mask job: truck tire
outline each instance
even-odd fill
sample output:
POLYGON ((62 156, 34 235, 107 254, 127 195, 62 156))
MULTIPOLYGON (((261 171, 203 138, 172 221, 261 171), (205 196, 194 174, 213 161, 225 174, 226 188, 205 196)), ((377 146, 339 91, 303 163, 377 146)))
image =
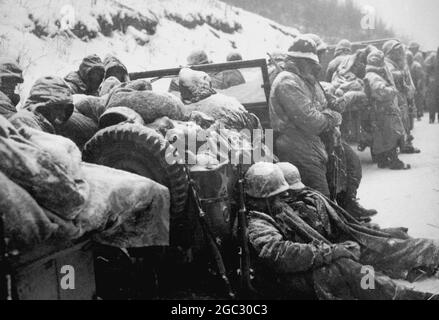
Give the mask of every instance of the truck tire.
POLYGON ((100 131, 85 145, 83 155, 84 161, 107 166, 117 169, 123 170, 149 178, 169 188, 171 199, 171 223, 177 221, 184 214, 188 193, 188 178, 183 166, 175 161, 171 163, 165 159, 171 154, 177 156, 177 151, 162 136, 152 129, 142 126, 134 124, 125 123, 106 128, 100 131))

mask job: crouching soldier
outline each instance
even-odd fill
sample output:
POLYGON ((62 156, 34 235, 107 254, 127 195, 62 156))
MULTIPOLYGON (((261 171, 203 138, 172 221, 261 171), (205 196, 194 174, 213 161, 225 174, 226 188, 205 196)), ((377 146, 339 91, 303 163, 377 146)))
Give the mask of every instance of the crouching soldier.
POLYGON ((72 95, 69 87, 63 79, 58 77, 45 77, 37 80, 31 89, 29 96, 26 101, 22 110, 19 111, 9 119, 16 127, 27 126, 53 134, 57 132, 57 128, 63 125, 70 117, 74 110, 72 95))
POLYGON ((74 72, 69 73, 64 79, 67 82, 71 89, 72 94, 98 95, 98 90, 104 78, 105 73, 105 69, 103 64, 100 58, 96 55, 90 55, 85 57, 79 67, 79 70, 74 72))
POLYGON ((20 96, 15 93, 16 88, 19 83, 23 83, 23 78, 21 69, 15 62, 7 60, 2 60, 0 63, 0 115, 8 118, 16 113, 16 107, 20 101, 20 96))
POLYGON ((247 201, 249 211, 249 241, 254 251, 256 276, 254 284, 257 289, 262 290, 272 298, 360 299, 432 299, 432 294, 421 292, 397 283, 393 279, 402 279, 420 269, 430 275, 435 273, 439 264, 439 243, 432 240, 411 239, 404 233, 399 237, 383 231, 366 228, 318 192, 306 188, 301 182, 297 167, 286 171, 287 181, 280 166, 269 163, 257 163, 250 168, 245 176, 247 201), (362 285, 365 267, 373 271, 373 291, 362 285))

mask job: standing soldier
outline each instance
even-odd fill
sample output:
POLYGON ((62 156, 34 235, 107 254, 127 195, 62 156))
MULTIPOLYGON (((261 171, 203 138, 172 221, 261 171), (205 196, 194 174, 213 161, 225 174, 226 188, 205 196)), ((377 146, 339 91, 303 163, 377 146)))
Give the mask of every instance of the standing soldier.
POLYGON ((420 150, 414 147, 412 143, 414 138, 411 134, 412 126, 413 122, 411 121, 416 114, 416 108, 414 104, 414 100, 415 88, 409 71, 407 65, 405 51, 402 43, 397 40, 388 40, 383 46, 383 51, 386 57, 385 61, 388 69, 392 75, 398 94, 398 105, 401 113, 403 124, 405 129, 406 137, 404 145, 400 149, 401 153, 420 153, 420 150))
POLYGON ((345 39, 343 39, 337 44, 335 49, 334 58, 329 64, 326 73, 326 82, 332 82, 332 79, 334 74, 338 69, 342 62, 345 60, 346 56, 349 56, 352 52, 352 45, 350 41, 345 39))
POLYGON ((407 57, 407 62, 416 90, 414 100, 415 98, 415 103, 417 110, 417 117, 419 121, 423 115, 424 110, 425 98, 425 74, 422 66, 419 62, 415 60, 412 52, 408 51, 406 55, 407 57))
POLYGON ((0 63, 0 115, 8 118, 16 113, 16 107, 20 100, 20 96, 15 93, 16 88, 19 83, 23 83, 23 79, 22 72, 21 68, 14 62, 10 60, 2 60, 0 63))
POLYGON ((72 94, 81 94, 98 96, 98 90, 104 78, 105 74, 105 68, 100 58, 96 55, 90 55, 85 57, 81 63, 78 70, 73 72, 69 73, 64 79, 67 83, 71 89, 72 94))
POLYGON ((429 54, 425 61, 425 67, 427 80, 426 101, 426 105, 429 111, 430 117, 430 122, 431 124, 435 122, 436 113, 438 113, 438 122, 439 120, 439 105, 438 80, 439 82, 438 76, 438 72, 439 68, 437 66, 437 53, 434 52, 429 54))
POLYGON ((383 52, 376 50, 368 55, 367 62, 365 82, 369 87, 371 103, 373 104, 374 113, 372 128, 373 142, 372 147, 372 151, 378 163, 378 168, 389 168, 395 170, 407 169, 410 168, 398 159, 397 148, 401 143, 404 138, 405 132, 400 115, 397 98, 398 92, 389 73, 385 65, 383 52))
POLYGON ((338 112, 330 110, 323 91, 317 79, 318 75, 321 71, 315 42, 311 39, 300 35, 295 41, 288 51, 285 63, 285 69, 275 78, 270 95, 270 116, 271 126, 277 134, 275 144, 280 161, 290 162, 296 165, 303 174, 304 182, 329 197, 330 192, 326 178, 328 157, 320 135, 334 130, 340 126, 342 118, 338 112))

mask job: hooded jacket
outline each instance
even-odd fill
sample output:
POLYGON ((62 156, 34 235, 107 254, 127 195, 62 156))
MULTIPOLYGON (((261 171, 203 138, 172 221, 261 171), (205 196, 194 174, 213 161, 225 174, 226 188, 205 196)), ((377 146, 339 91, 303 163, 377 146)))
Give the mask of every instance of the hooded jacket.
POLYGON ((119 69, 123 71, 125 75, 125 77, 122 82, 126 82, 129 81, 129 76, 128 71, 125 65, 116 57, 112 55, 107 55, 109 56, 106 56, 103 62, 103 63, 105 70, 105 74, 104 79, 106 79, 111 75, 108 75, 109 71, 111 71, 111 69, 119 69))
POLYGON ((373 147, 372 147, 374 154, 378 154, 389 151, 397 147, 404 138, 405 133, 401 117, 401 113, 398 106, 397 97, 398 93, 390 78, 386 77, 387 73, 384 67, 383 68, 368 66, 365 80, 366 78, 370 86, 371 98, 374 104, 376 116, 375 127, 373 134, 373 147))
POLYGON ((105 72, 104 66, 100 58, 96 55, 90 55, 85 57, 80 65, 79 70, 70 73, 63 79, 67 82, 71 89, 71 94, 76 94, 97 95, 97 92, 91 92, 91 89, 87 87, 87 82, 88 76, 91 70, 96 69, 100 69, 105 72))
POLYGON ((278 135, 275 142, 277 154, 281 161, 290 162, 297 166, 301 172, 305 184, 318 190, 329 196, 329 190, 326 175, 326 169, 328 158, 325 146, 320 137, 323 133, 329 132, 341 124, 342 118, 340 114, 329 109, 325 94, 318 81, 307 79, 292 62, 286 62, 284 71, 275 78, 270 95, 269 107, 271 126, 278 135))
POLYGON ((55 129, 51 123, 39 112, 43 109, 63 108, 64 112, 64 121, 68 120, 72 114, 74 109, 72 96, 68 85, 62 78, 49 76, 37 80, 31 89, 29 96, 26 101, 23 108, 18 113, 11 117, 10 121, 16 125, 27 125, 40 130, 50 133, 54 133, 55 129))

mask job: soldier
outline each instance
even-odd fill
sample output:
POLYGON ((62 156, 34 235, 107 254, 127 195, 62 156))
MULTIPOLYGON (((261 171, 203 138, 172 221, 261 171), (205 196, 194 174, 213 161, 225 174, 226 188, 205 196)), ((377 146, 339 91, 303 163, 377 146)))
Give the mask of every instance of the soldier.
POLYGON ((122 83, 130 81, 128 71, 125 65, 116 57, 112 55, 107 55, 104 60, 103 63, 105 70, 104 80, 109 78, 110 77, 114 77, 120 81, 122 83))
POLYGON ((352 52, 352 45, 350 41, 345 39, 343 39, 337 44, 335 49, 334 58, 329 64, 326 73, 326 77, 325 81, 328 82, 332 82, 332 79, 334 74, 338 69, 340 65, 345 59, 345 57, 351 54, 352 52))
POLYGON ((105 69, 103 64, 100 58, 96 55, 90 55, 85 57, 79 67, 79 70, 74 72, 69 73, 64 79, 67 82, 71 89, 72 94, 82 94, 89 95, 98 96, 98 90, 104 78, 105 73, 105 69))
POLYGON ((56 133, 56 128, 66 123, 71 116, 74 110, 71 88, 67 84, 62 78, 49 76, 38 79, 32 87, 29 96, 24 104, 23 108, 10 118, 10 122, 16 127, 27 126, 49 133, 56 133))
POLYGON ((298 36, 288 51, 285 63, 285 71, 280 72, 274 80, 270 95, 269 108, 271 125, 276 134, 275 145, 280 160, 293 163, 302 171, 305 183, 328 196, 330 192, 326 178, 328 157, 325 147, 320 137, 321 134, 333 131, 340 126, 342 118, 340 114, 329 109, 325 94, 316 78, 321 71, 315 42, 308 37, 298 36))
POLYGON ((412 239, 402 230, 395 230, 390 233, 384 230, 373 230, 359 223, 342 209, 329 201, 319 192, 305 187, 301 181, 297 168, 289 166, 284 175, 279 166, 269 163, 257 163, 250 168, 245 176, 246 205, 250 211, 248 224, 249 242, 255 253, 254 259, 255 275, 254 287, 264 293, 271 294, 268 298, 333 299, 428 299, 434 295, 419 292, 399 284, 394 279, 402 279, 421 271, 433 277, 439 264, 439 244, 435 240, 412 239), (375 285, 373 290, 365 290, 361 286, 365 266, 373 266, 375 285))
POLYGON ((0 61, 0 115, 8 118, 17 112, 16 107, 20 100, 20 96, 15 93, 16 88, 19 83, 23 83, 22 69, 13 61, 4 59, 0 61))
POLYGON ((412 120, 416 115, 416 108, 414 101, 415 87, 407 66, 405 52, 404 48, 401 42, 397 40, 388 40, 383 46, 383 51, 386 57, 386 65, 392 75, 396 87, 398 91, 398 104, 401 114, 402 120, 406 134, 405 143, 401 146, 400 151, 402 153, 420 153, 420 150, 414 147, 412 142, 414 138, 411 134, 413 124, 412 120))
MULTIPOLYGON (((309 33, 310 34, 304 34, 303 36, 311 39, 315 42, 317 54, 319 61, 322 61, 324 57, 327 52, 328 47, 327 45, 318 35, 309 33)), ((321 68, 317 78, 319 81, 323 81, 325 77, 324 70, 321 68)))
MULTIPOLYGON (((231 70, 226 70, 219 72, 215 75, 215 79, 219 80, 217 89, 225 89, 243 84, 246 82, 240 70, 238 69, 229 69, 231 70)), ((227 55, 226 59, 228 62, 241 61, 242 57, 239 52, 233 51, 227 55)))
POLYGON ((439 87, 438 83, 439 81, 439 73, 438 75, 439 70, 437 58, 437 53, 432 51, 425 60, 425 68, 427 80, 426 101, 426 105, 429 111, 430 124, 435 123, 436 113, 438 114, 438 123, 439 121, 439 87))
POLYGON ((412 54, 414 56, 419 53, 420 53, 419 48, 420 50, 420 45, 416 42, 411 42, 408 47, 408 49, 412 54))
POLYGON ((284 65, 285 70, 275 78, 270 95, 270 119, 272 127, 276 133, 275 145, 277 154, 281 160, 293 163, 302 170, 305 183, 329 197, 338 198, 349 211, 360 219, 367 219, 376 214, 376 210, 369 210, 364 208, 357 202, 356 195, 361 179, 361 164, 355 152, 345 143, 334 146, 333 134, 337 134, 341 121, 341 115, 327 107, 338 108, 339 101, 333 101, 329 103, 317 77, 320 71, 316 48, 313 40, 307 37, 298 37, 288 52, 284 65), (338 172, 343 172, 344 187, 337 186, 338 172), (336 170, 340 164, 345 170, 336 170), (339 158, 343 158, 340 162, 339 158))
POLYGON ((405 132, 401 117, 401 113, 398 104, 398 92, 393 82, 391 75, 386 68, 383 52, 377 50, 369 54, 367 60, 368 64, 366 68, 366 79, 370 87, 371 102, 373 105, 374 112, 372 128, 373 141, 372 148, 372 152, 375 156, 379 168, 389 168, 395 170, 407 169, 410 168, 398 159, 397 148, 403 143, 405 132))
POLYGON ((230 62, 237 61, 241 61, 243 60, 242 56, 239 52, 235 51, 233 51, 229 53, 226 58, 226 61, 230 62))
POLYGON ((425 73, 422 66, 419 62, 415 60, 412 52, 408 51, 406 54, 407 58, 407 62, 416 90, 414 100, 415 98, 415 103, 417 110, 417 117, 419 121, 422 117, 424 112, 425 96, 425 84, 426 78, 425 73))

